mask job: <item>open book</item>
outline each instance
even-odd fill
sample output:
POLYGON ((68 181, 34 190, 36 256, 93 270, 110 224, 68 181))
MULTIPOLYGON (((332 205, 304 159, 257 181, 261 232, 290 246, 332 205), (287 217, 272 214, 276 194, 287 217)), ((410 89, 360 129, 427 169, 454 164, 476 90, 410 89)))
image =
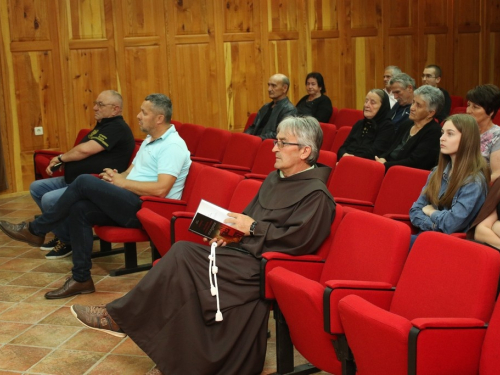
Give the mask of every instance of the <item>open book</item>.
POLYGON ((200 203, 189 228, 189 230, 204 237, 211 239, 216 237, 221 239, 228 243, 235 242, 239 242, 244 235, 244 233, 234 228, 229 224, 224 223, 224 220, 227 219, 229 211, 202 199, 200 203))

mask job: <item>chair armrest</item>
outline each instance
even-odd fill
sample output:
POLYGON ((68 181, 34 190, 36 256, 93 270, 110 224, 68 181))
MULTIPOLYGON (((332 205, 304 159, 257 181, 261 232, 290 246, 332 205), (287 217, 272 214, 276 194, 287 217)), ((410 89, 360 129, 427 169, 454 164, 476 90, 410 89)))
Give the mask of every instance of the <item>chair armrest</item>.
POLYGON ((486 324, 479 319, 465 318, 420 318, 411 321, 413 326, 410 331, 408 340, 408 374, 416 375, 418 370, 418 374, 433 373, 446 373, 450 374, 467 373, 478 373, 481 350, 486 332, 486 324))
POLYGON ((57 156, 61 154, 61 151, 55 150, 45 150, 41 149, 43 150, 36 150, 34 151, 34 155, 38 155, 51 156, 57 156))
POLYGON ((411 231, 411 234, 415 234, 418 233, 418 228, 412 225, 410 219, 409 215, 405 214, 387 214, 383 215, 383 216, 394 220, 402 222, 406 224, 410 227, 411 231))
POLYGON ((261 298, 268 300, 274 300, 275 298, 273 291, 266 281, 267 275, 270 271, 277 267, 282 267, 290 271, 301 275, 307 278, 318 281, 320 277, 325 261, 318 256, 312 255, 295 256, 277 252, 268 252, 263 254, 260 271, 260 292, 261 298))
POLYGON ((213 167, 226 170, 239 174, 244 175, 250 172, 251 170, 250 168, 236 165, 226 164, 214 164, 213 167))
POLYGON ((352 206, 359 209, 364 210, 369 207, 372 211, 375 203, 373 202, 355 199, 340 197, 334 197, 336 203, 340 204, 344 206, 352 206))
POLYGON ((356 295, 376 306, 387 311, 390 306, 395 288, 390 283, 384 282, 363 281, 351 280, 330 280, 325 283, 326 287, 323 296, 324 330, 330 334, 343 334, 344 330, 340 320, 338 309, 338 304, 341 299, 348 295, 356 295))
POLYGON ((143 202, 141 208, 147 208, 156 213, 170 220, 174 212, 182 210, 186 208, 187 202, 182 200, 178 200, 172 199, 155 197, 151 196, 141 196, 140 198, 143 202))
POLYGON ((262 181, 266 179, 268 175, 255 173, 248 173, 243 176, 248 179, 253 179, 260 180, 262 181))

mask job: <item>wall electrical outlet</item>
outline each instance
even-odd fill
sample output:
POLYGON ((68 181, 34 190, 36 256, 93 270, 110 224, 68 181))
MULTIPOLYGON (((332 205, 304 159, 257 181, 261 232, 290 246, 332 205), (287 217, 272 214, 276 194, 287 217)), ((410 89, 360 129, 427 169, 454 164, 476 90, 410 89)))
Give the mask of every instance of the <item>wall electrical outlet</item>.
POLYGON ((35 135, 43 135, 43 127, 34 127, 34 131, 35 135))

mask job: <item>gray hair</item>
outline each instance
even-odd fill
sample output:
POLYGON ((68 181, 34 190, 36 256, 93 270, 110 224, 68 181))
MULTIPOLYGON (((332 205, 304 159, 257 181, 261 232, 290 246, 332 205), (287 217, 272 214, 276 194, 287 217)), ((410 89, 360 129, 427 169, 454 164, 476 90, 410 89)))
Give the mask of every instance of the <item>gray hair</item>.
POLYGON ((373 89, 368 92, 373 93, 374 93, 380 97, 381 102, 383 102, 385 93, 384 92, 382 89, 373 89))
POLYGON ((414 90, 416 88, 416 84, 414 79, 407 74, 405 73, 400 73, 395 75, 391 78, 390 83, 391 85, 395 83, 400 83, 404 90, 405 89, 411 85, 414 90))
POLYGON ((414 91, 414 96, 420 96, 427 104, 429 111, 435 111, 436 114, 440 112, 444 105, 444 96, 442 92, 439 88, 428 85, 424 85, 414 91))
POLYGON ((319 123, 314 117, 308 116, 303 117, 295 116, 290 116, 281 121, 277 128, 277 132, 281 131, 292 135, 296 137, 298 143, 304 146, 309 146, 311 149, 311 155, 306 159, 306 163, 311 166, 315 164, 319 156, 319 151, 323 141, 323 133, 319 123))
POLYGON ((115 102, 114 104, 117 106, 121 109, 122 109, 123 105, 123 100, 122 95, 118 92, 114 90, 105 90, 105 92, 109 93, 112 97, 115 102))
POLYGON ((145 101, 148 101, 152 103, 153 110, 158 114, 164 115, 165 119, 163 120, 167 123, 170 123, 172 115, 172 103, 169 97, 163 94, 159 93, 154 93, 146 96, 145 101))
POLYGON ((401 69, 397 66, 392 65, 385 67, 385 70, 391 70, 393 76, 398 74, 402 73, 401 69))

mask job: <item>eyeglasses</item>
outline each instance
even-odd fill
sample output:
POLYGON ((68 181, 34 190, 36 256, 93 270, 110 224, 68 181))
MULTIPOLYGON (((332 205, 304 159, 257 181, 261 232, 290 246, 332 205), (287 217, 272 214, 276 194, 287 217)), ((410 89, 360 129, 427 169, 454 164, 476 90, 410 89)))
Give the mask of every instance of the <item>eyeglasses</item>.
POLYGON ((433 76, 429 74, 423 74, 422 77, 422 79, 426 78, 428 79, 432 78, 436 78, 436 76, 433 76))
POLYGON ((302 144, 286 142, 279 140, 274 140, 274 146, 276 146, 280 149, 281 149, 285 146, 288 145, 301 146, 299 147, 303 146, 302 144))
POLYGON ((96 105, 100 108, 102 108, 109 105, 114 106, 116 105, 111 103, 107 104, 101 102, 93 101, 93 105, 95 106, 96 105))

